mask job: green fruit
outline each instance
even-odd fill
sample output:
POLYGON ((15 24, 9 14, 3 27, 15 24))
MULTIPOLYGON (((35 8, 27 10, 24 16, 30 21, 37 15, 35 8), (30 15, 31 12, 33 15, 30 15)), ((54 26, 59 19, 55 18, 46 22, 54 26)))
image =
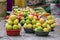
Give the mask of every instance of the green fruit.
POLYGON ((10 15, 10 19, 14 21, 17 17, 16 15, 10 15))
POLYGON ((52 20, 53 19, 51 15, 50 14, 47 18, 48 20, 52 20))
POLYGON ((20 22, 22 26, 25 22, 25 20, 22 20, 20 22))
POLYGON ((36 9, 36 13, 39 13, 38 9, 37 11, 36 9))
POLYGON ((18 30, 19 29, 18 25, 13 25, 13 30, 18 30))
POLYGON ((14 9, 15 12, 19 11, 17 10, 19 9, 14 9))
POLYGON ((39 16, 40 15, 43 13, 39 12, 39 16))
POLYGON ((23 16, 26 17, 27 15, 27 13, 24 13, 23 16))
POLYGON ((12 30, 13 28, 11 24, 10 26, 7 22, 6 25, 5 25, 7 30, 12 30))
POLYGON ((36 27, 36 25, 33 25, 34 30, 36 27))
POLYGON ((28 18, 26 21, 27 24, 30 24, 31 22, 28 18))
POLYGON ((18 24, 19 22, 19 20, 17 18, 14 22, 14 24, 18 24))
POLYGON ((23 19, 26 20, 29 18, 27 17, 25 18, 23 19))
POLYGON ((34 18, 32 21, 32 24, 36 24, 37 22, 34 18))
POLYGON ((24 23, 25 23, 25 20, 22 20, 19 22, 24 23))
POLYGON ((42 27, 39 27, 35 29, 35 31, 42 32, 43 31, 42 27))

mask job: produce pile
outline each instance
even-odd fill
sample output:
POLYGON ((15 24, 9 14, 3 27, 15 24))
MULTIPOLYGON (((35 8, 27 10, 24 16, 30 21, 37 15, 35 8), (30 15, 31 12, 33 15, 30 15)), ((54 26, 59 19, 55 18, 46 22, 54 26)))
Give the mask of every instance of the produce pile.
POLYGON ((53 18, 49 13, 45 12, 45 10, 41 7, 33 9, 29 7, 26 7, 26 8, 22 10, 18 9, 18 7, 14 7, 13 9, 13 13, 11 14, 9 15, 11 16, 6 16, 7 21, 6 24, 6 29, 11 30, 16 30, 21 29, 21 25, 23 27, 26 33, 40 32, 44 32, 47 33, 51 31, 53 27, 54 29, 56 25, 54 19, 53 18))
POLYGON ((10 15, 10 16, 6 21, 6 26, 5 26, 7 30, 17 30, 21 29, 21 24, 19 22, 19 20, 18 20, 16 15, 10 15))
POLYGON ((46 32, 50 32, 52 27, 54 28, 56 26, 55 22, 50 14, 48 17, 47 15, 47 19, 41 18, 40 18, 39 23, 38 21, 36 25, 39 25, 37 26, 36 26, 35 31, 43 32, 41 31, 46 32))
POLYGON ((20 35, 21 25, 19 22, 18 17, 16 15, 12 14, 10 16, 6 16, 6 22, 5 26, 7 35, 12 36, 16 36, 20 35))

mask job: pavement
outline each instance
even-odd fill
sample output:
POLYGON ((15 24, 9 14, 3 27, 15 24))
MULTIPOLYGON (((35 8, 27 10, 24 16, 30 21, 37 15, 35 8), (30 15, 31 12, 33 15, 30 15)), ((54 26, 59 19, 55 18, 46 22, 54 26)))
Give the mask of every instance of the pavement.
POLYGON ((5 27, 5 20, 1 20, 0 23, 0 40, 60 40, 60 27, 59 22, 60 24, 59 20, 60 20, 59 18, 55 18, 56 24, 57 24, 54 30, 56 31, 54 31, 49 33, 49 36, 43 36, 45 37, 41 36, 37 36, 34 34, 29 34, 25 33, 23 29, 21 31, 21 35, 19 36, 10 36, 6 35, 6 31, 4 25, 5 27))

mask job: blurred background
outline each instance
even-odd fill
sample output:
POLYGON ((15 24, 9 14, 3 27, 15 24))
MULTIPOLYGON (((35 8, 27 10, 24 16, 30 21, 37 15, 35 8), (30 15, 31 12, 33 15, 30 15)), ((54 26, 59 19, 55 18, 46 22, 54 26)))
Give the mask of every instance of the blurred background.
POLYGON ((31 6, 29 7, 35 8, 41 6, 48 12, 50 13, 51 12, 50 8, 50 4, 59 4, 60 2, 60 0, 0 0, 0 16, 4 17, 5 15, 6 17, 6 13, 8 13, 12 11, 12 7, 15 6, 17 6, 21 8, 25 8, 27 6, 31 6))

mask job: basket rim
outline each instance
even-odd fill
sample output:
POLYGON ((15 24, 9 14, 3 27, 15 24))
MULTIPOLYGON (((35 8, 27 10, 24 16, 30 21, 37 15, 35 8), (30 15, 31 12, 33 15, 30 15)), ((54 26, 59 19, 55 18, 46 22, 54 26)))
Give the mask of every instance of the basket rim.
POLYGON ((34 32, 45 33, 50 33, 48 32, 42 32, 36 31, 34 32))

